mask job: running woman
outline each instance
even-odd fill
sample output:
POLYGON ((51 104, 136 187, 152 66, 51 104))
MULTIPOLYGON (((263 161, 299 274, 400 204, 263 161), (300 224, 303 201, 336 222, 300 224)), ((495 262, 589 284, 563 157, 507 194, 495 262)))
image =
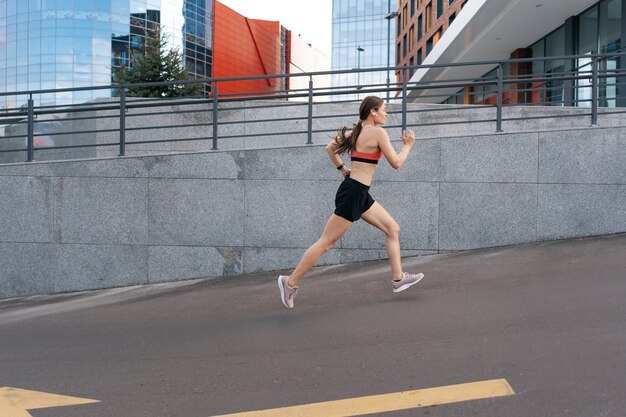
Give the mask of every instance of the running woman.
POLYGON ((336 137, 325 148, 332 162, 345 177, 336 194, 334 212, 330 217, 319 240, 309 247, 290 276, 279 275, 278 282, 282 303, 288 308, 293 308, 300 282, 308 271, 314 266, 322 255, 331 249, 348 230, 354 222, 361 218, 384 233, 387 253, 391 267, 393 292, 398 293, 418 283, 423 277, 423 273, 413 274, 402 271, 399 238, 399 226, 390 214, 377 202, 369 194, 370 185, 379 160, 383 156, 394 169, 399 169, 406 161, 415 139, 414 131, 403 131, 402 136, 403 145, 400 152, 396 153, 386 132, 381 126, 386 122, 387 114, 384 101, 377 96, 368 96, 362 100, 359 111, 360 121, 350 130, 345 126, 339 129, 336 137), (339 155, 350 151, 351 161, 351 169, 344 165, 339 155))

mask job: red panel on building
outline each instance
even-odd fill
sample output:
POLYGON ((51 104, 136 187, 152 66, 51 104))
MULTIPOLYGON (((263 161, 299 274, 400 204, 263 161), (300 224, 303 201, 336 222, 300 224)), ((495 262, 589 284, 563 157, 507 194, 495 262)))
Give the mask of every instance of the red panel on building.
MULTIPOLYGON (((217 78, 277 74, 282 73, 281 66, 281 26, 279 22, 249 19, 215 0, 214 23, 214 46, 213 77, 217 78)), ((227 94, 261 92, 279 90, 281 85, 281 79, 257 79, 259 80, 224 82, 218 84, 219 96, 227 94)))

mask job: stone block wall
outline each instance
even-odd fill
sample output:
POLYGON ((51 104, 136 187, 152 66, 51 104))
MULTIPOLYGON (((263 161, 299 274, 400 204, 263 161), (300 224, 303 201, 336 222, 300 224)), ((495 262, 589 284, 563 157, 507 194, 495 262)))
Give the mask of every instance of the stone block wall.
MULTIPOLYGON (((0 165, 0 297, 4 298, 229 275, 293 268, 306 248, 317 239, 333 208, 334 194, 342 178, 329 162, 322 144, 281 148, 211 151, 183 154, 0 165)), ((382 160, 370 192, 400 223, 403 256, 409 256, 547 240, 626 232, 626 140, 623 127, 608 127, 418 139, 406 164, 397 172, 382 160)), ((365 223, 358 222, 320 262, 325 265, 386 258, 383 234, 365 223)))

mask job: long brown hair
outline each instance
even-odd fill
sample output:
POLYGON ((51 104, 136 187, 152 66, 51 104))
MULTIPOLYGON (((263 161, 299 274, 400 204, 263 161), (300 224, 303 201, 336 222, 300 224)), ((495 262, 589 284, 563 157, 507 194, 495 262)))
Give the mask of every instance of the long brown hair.
POLYGON ((337 135, 334 139, 338 145, 336 151, 337 154, 342 154, 355 148, 356 140, 362 129, 362 122, 368 118, 372 109, 377 110, 384 104, 384 101, 380 98, 376 96, 367 96, 361 102, 359 110, 359 123, 354 124, 349 135, 346 132, 351 129, 346 126, 340 127, 337 131, 337 135))

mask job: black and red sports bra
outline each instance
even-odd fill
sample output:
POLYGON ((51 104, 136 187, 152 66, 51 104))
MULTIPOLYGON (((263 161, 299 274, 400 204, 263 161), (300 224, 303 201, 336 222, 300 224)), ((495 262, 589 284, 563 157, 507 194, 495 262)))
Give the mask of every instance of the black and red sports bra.
MULTIPOLYGON (((355 161, 373 164, 378 164, 378 160, 382 157, 382 150, 372 153, 367 153, 356 151, 356 149, 352 149, 350 153, 351 157, 351 161, 355 161)), ((373 126, 369 125, 364 127, 361 132, 366 129, 373 126)))

